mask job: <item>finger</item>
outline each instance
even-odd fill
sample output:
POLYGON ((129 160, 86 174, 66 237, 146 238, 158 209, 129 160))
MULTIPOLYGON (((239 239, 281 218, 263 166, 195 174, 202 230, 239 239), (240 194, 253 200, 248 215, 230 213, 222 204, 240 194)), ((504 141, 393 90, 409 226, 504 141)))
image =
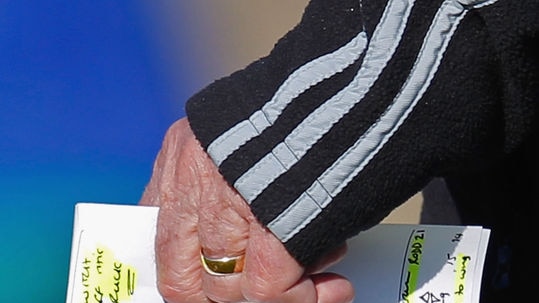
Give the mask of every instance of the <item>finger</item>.
POLYGON ((317 303, 317 293, 315 285, 312 279, 308 276, 303 276, 297 283, 287 290, 275 298, 264 302, 273 303, 293 303, 297 302, 308 303, 317 303))
POLYGON ((354 295, 354 291, 349 281, 340 275, 329 273, 323 273, 310 276, 305 276, 296 284, 279 296, 266 303, 293 303, 297 302, 308 303, 348 303, 353 301, 354 295))
MULTIPOLYGON (((248 301, 280 303, 294 302, 315 303, 335 303, 350 302, 354 296, 354 291, 352 286, 346 278, 336 274, 327 273, 308 275, 305 270, 288 252, 282 243, 268 230, 259 224, 252 224, 251 226, 244 271, 243 275, 242 292, 244 296, 248 301)), ((347 246, 343 245, 324 258, 315 268, 321 269, 328 266, 341 259, 346 252, 347 246)))
POLYGON ((158 287, 161 294, 168 303, 195 302, 209 302, 202 290, 201 275, 201 267, 199 255, 200 248, 197 227, 198 222, 196 202, 202 189, 198 181, 198 170, 195 152, 198 148, 195 141, 190 139, 192 135, 185 120, 181 120, 172 126, 167 133, 161 150, 158 156, 150 183, 141 200, 142 205, 160 205, 156 238, 156 255, 158 287))
MULTIPOLYGON (((201 202, 198 209, 199 225, 199 236, 200 242, 206 256, 214 258, 237 256, 244 254, 249 235, 249 223, 254 220, 247 204, 239 194, 226 183, 215 167, 208 167, 208 173, 213 175, 207 178, 208 182, 214 182, 214 184, 206 186, 213 188, 213 192, 209 193, 205 196, 201 197, 201 202)), ((213 166, 213 163, 208 163, 209 166, 213 166)))
POLYGON ((355 293, 353 286, 350 281, 343 277, 339 275, 331 273, 322 273, 320 274, 312 275, 311 278, 316 288, 317 298, 317 303, 344 303, 353 302, 355 293))
POLYGON ((244 302, 245 300, 240 290, 241 280, 242 279, 241 274, 235 274, 219 276, 211 276, 204 272, 202 281, 203 285, 202 286, 204 293, 212 302, 244 302))
POLYGON ((201 267, 199 255, 199 244, 196 229, 196 222, 184 215, 177 215, 184 209, 172 207, 160 208, 159 219, 159 225, 156 237, 156 254, 158 287, 161 294, 166 302, 171 303, 194 302, 209 302, 206 297, 202 289, 201 278, 201 267))
POLYGON ((288 252, 282 243, 267 229, 258 223, 252 223, 250 229, 249 240, 246 252, 245 268, 243 273, 242 292, 244 296, 248 301, 262 302, 270 302, 282 297, 287 291, 292 297, 297 295, 296 302, 309 302, 316 297, 314 286, 304 279, 304 269, 288 252), (291 292, 289 291, 293 286, 297 287, 291 292))
MULTIPOLYGON (((203 254, 207 257, 217 259, 225 257, 240 257, 244 255, 249 235, 249 223, 254 220, 247 204, 239 194, 223 180, 216 168, 207 171, 213 174, 208 180, 216 183, 210 186, 216 191, 203 198, 199 208, 199 239, 203 254)), ((204 271, 202 279, 204 293, 212 300, 218 302, 238 302, 244 299, 241 292, 241 274, 223 275, 214 275, 204 271)), ((207 164, 213 166, 213 162, 207 164)))

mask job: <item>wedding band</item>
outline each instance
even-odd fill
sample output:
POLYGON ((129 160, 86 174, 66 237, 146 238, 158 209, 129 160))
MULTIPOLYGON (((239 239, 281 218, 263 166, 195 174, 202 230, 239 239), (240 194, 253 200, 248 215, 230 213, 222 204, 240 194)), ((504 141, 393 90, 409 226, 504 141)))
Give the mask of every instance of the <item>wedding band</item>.
POLYGON ((212 275, 226 275, 238 273, 242 272, 244 264, 245 255, 231 257, 215 258, 211 258, 207 257, 201 252, 200 254, 201 258, 201 262, 206 272, 212 275))

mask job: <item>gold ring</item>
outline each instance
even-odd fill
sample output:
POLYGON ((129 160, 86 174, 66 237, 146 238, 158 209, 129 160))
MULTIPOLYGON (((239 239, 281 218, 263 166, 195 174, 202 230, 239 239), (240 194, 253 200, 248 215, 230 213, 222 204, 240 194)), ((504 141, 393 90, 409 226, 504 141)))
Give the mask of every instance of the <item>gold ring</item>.
POLYGON ((215 258, 211 258, 207 257, 201 252, 200 254, 201 258, 201 262, 206 272, 212 275, 217 275, 215 276, 233 274, 242 272, 244 264, 245 255, 235 256, 231 257, 215 258))

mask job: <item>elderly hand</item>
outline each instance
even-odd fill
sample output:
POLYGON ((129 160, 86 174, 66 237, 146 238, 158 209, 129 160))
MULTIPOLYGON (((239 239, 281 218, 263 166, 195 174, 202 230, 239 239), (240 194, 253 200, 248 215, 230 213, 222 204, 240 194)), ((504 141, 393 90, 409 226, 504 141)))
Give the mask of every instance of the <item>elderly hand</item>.
POLYGON ((298 264, 276 237, 256 220, 248 205, 236 191, 228 185, 194 136, 186 119, 181 119, 173 125, 166 134, 162 148, 156 160, 152 177, 139 204, 160 206, 156 240, 156 252, 158 288, 167 303, 228 302, 323 302, 332 303, 352 301, 354 292, 349 281, 338 275, 320 271, 340 259, 346 251, 346 246, 323 259, 317 266, 307 269, 298 264), (207 258, 218 258, 240 256, 243 270, 236 273, 216 275, 204 269, 201 260, 201 250, 207 258))

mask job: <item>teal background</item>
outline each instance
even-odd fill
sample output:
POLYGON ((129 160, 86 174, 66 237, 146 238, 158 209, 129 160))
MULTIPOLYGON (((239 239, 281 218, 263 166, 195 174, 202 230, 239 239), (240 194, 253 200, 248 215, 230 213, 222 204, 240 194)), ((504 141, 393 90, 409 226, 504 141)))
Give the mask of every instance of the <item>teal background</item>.
POLYGON ((194 25, 188 22, 177 29, 176 35, 185 35, 185 41, 179 49, 184 53, 176 54, 180 59, 181 81, 171 81, 158 43, 155 20, 142 1, 62 1, 58 0, 36 1, 0 1, 0 268, 0 302, 31 303, 59 303, 65 301, 72 231, 74 204, 79 201, 106 202, 136 204, 150 176, 154 159, 165 131, 172 122, 184 115, 183 103, 203 82, 203 71, 193 72, 197 54, 189 47, 194 25))

